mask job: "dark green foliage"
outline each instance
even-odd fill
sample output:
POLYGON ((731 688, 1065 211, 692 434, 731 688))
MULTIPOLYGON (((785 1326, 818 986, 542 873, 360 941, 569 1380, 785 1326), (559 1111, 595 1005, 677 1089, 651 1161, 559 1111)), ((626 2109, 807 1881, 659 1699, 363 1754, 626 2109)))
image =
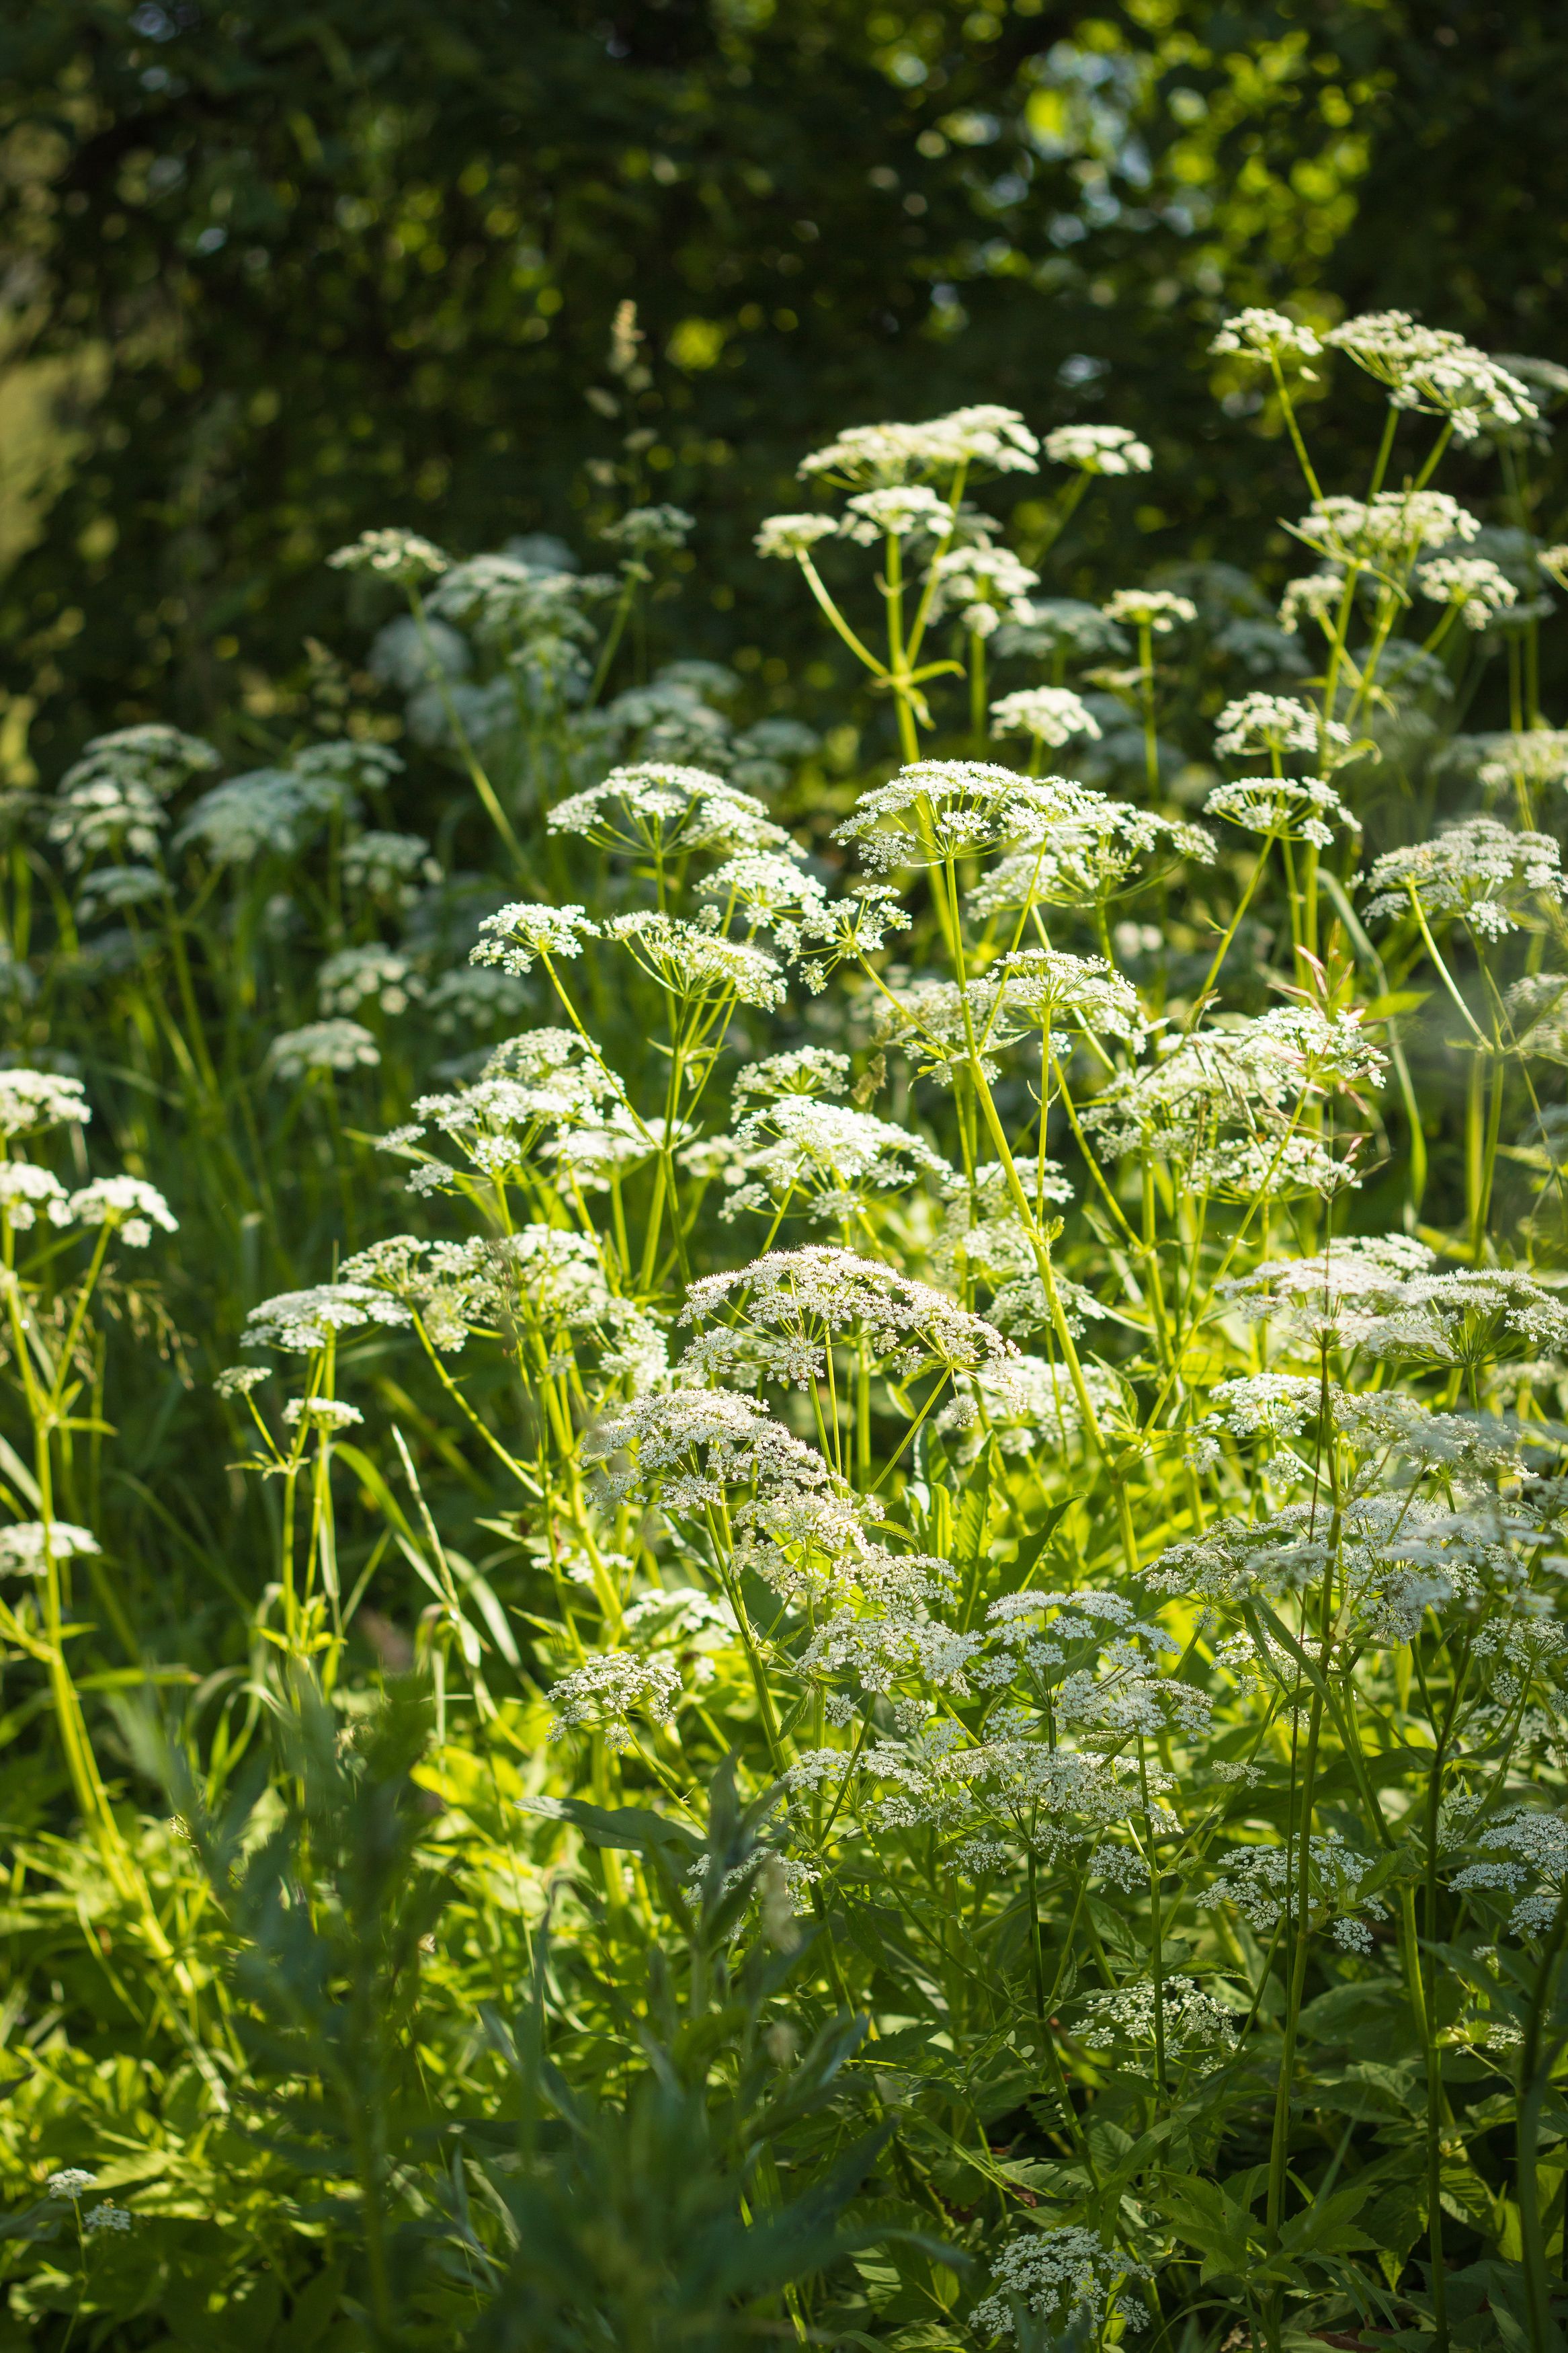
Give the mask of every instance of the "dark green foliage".
POLYGON ((1159 502, 1125 491, 1098 513, 1087 555, 1129 571, 1170 554, 1228 550, 1230 524, 1271 520, 1293 493, 1276 416, 1247 438, 1213 414, 1205 332, 1234 302, 1302 295, 1332 310, 1403 303, 1493 347, 1568 360, 1562 338, 1564 44, 1553 9, 1291 0, 1276 7, 902 5, 870 9, 841 0, 336 0, 308 9, 37 0, 0 26, 1 235, 12 248, 12 506, 26 509, 28 402, 77 435, 46 535, 15 567, 0 616, 14 661, 13 765, 26 721, 47 774, 89 729, 153 713, 208 725, 241 688, 241 732, 265 748, 305 709, 304 637, 329 634, 335 607, 319 556, 363 524, 435 517, 458 550, 608 512, 611 472, 702 508, 679 628, 683 646, 802 669, 808 625, 777 575, 731 586, 758 516, 788 501, 793 465, 826 422, 933 412, 977 397, 1016 405, 1037 428, 1085 415, 1130 425, 1155 445, 1159 502), (605 366, 613 313, 637 301, 646 365, 623 381, 605 366))

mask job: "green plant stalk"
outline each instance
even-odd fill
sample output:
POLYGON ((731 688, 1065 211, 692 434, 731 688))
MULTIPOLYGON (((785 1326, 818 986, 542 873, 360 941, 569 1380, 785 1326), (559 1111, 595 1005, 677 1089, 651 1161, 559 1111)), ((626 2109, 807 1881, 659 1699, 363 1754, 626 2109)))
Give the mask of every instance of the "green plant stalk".
POLYGON ((1536 1974, 1521 2052, 1517 2137, 1517 2187, 1531 2353, 1560 2353, 1561 2337, 1552 2316, 1546 2252, 1540 2201, 1539 2157, 1542 2114, 1554 2066, 1565 2039, 1561 2030, 1547 2038, 1546 2018, 1568 1929, 1568 1894, 1566 1890, 1559 1900, 1536 1974))
MULTIPOLYGON (((1337 1502, 1331 1517, 1321 1603, 1323 1626, 1310 1710, 1299 1815, 1300 1846, 1292 1957, 1268 2165, 1267 2233, 1270 2253, 1278 2252, 1280 2242, 1289 2158, 1290 2105, 1298 2029, 1310 1947, 1310 1839, 1323 1710, 1322 1693, 1331 1656, 1333 1638, 1334 1584, 1339 1540, 1340 1512, 1337 1502)), ((1266 2322, 1271 2353, 1279 2353, 1283 2290, 1277 2287, 1270 2295, 1266 2322)))

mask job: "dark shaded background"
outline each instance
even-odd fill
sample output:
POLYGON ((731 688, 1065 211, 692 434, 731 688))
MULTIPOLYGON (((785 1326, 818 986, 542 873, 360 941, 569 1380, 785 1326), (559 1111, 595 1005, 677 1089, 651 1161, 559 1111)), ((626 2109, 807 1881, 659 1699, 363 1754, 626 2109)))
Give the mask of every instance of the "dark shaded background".
MULTIPOLYGON (((702 517, 671 628, 688 648, 740 657, 777 700, 812 691, 816 639, 786 569, 749 561, 756 518, 788 502, 798 455, 838 424, 990 398, 1020 406, 1037 427, 1082 417, 1131 425, 1155 445, 1156 473, 1095 503, 1056 586, 1192 553, 1268 558, 1270 518, 1299 502, 1274 418, 1204 357, 1214 322, 1238 301, 1300 298, 1309 316, 1399 303, 1494 348, 1568 361, 1568 17, 1556 6, 1348 0, 1272 7, 1142 0, 1096 12, 1035 0, 268 0, 268 6, 32 0, 0 27, 0 770, 50 777, 90 729, 154 714, 272 744, 300 720, 309 634, 352 643, 325 553, 365 524, 410 522, 463 552, 542 526, 592 551, 591 525, 633 495, 678 499, 702 517), (647 379, 630 392, 605 368, 612 315, 626 297, 638 301, 647 379)), ((1363 442, 1372 394, 1333 402, 1334 432, 1363 442)))

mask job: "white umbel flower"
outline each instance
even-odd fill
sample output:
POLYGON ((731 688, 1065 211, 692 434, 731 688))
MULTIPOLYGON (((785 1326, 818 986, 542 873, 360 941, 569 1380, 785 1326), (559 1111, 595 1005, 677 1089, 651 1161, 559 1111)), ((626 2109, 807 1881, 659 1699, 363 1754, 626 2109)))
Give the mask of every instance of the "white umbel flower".
POLYGON ((888 424, 847 428, 801 462, 799 473, 851 487, 900 485, 958 470, 1012 472, 1036 470, 1039 445, 1016 411, 993 405, 968 406, 921 425, 888 424))
POLYGON ((784 1001, 786 982, 777 963, 763 949, 656 910, 639 910, 610 919, 605 935, 627 946, 640 965, 673 995, 689 1003, 713 1000, 732 993, 742 1004, 772 1008, 784 1001))
POLYGON ((1031 779, 999 765, 973 761, 922 760, 904 768, 894 780, 859 794, 852 816, 835 829, 835 840, 857 843, 867 864, 879 871, 941 863, 951 858, 974 856, 1010 840, 1037 839, 1054 825, 1089 817, 1098 797, 1072 780, 1058 777, 1031 779))
POLYGON ((1393 407, 1449 417, 1458 439, 1471 438, 1485 426, 1516 427, 1538 418, 1539 407, 1521 380, 1452 331, 1422 327, 1407 314, 1397 311, 1355 317, 1330 332, 1325 341, 1344 352, 1388 389, 1393 407))
POLYGON ((878 1195, 906 1189, 923 1174, 947 1175, 947 1165, 916 1133, 863 1112, 797 1092, 764 1103, 742 1117, 732 1137, 707 1140, 689 1146, 681 1158, 695 1174, 720 1176, 728 1191, 720 1214, 727 1222, 744 1211, 782 1210, 800 1201, 819 1220, 838 1220, 863 1216, 878 1195))
POLYGON ((480 942, 469 952, 472 965, 498 966, 509 973, 527 974, 537 958, 574 958, 581 955, 584 940, 600 936, 600 925, 589 919, 582 903, 553 907, 533 902, 511 902, 480 922, 480 942))
POLYGON ((847 501, 847 517, 841 528, 843 536, 858 544, 871 545, 883 534, 898 539, 921 532, 936 538, 944 537, 952 528, 955 519, 952 508, 928 486, 908 485, 875 489, 853 496, 847 501))
POLYGON ((759 557, 795 560, 806 556, 820 541, 836 535, 838 527, 831 517, 818 513, 781 513, 765 519, 755 534, 754 546, 759 557))
POLYGON ((332 1435, 344 1429, 362 1424, 364 1417, 360 1410, 346 1401, 321 1396, 289 1400, 283 1407, 282 1418, 287 1427, 297 1428, 303 1425, 323 1435, 332 1435))
POLYGON ((1208 345, 1212 354, 1268 362, 1288 360, 1304 362, 1320 354, 1323 347, 1316 332, 1274 310, 1251 306, 1234 314, 1208 345))
POLYGON ((58 1179, 48 1171, 24 1161, 0 1162, 0 1214, 14 1231, 30 1230, 40 1215, 57 1228, 69 1223, 70 1212, 68 1196, 58 1179))
POLYGON ((1516 604, 1519 590, 1495 563, 1484 557, 1437 557, 1420 565, 1415 576, 1421 594, 1433 601, 1457 606, 1463 624, 1472 630, 1484 630, 1499 614, 1516 604))
POLYGON ((611 1753, 622 1753, 633 1745, 632 1721, 638 1716, 656 1725, 668 1723, 682 1691, 678 1662, 666 1653, 643 1654, 626 1649, 591 1653, 583 1665, 564 1675, 549 1694, 554 1721, 553 1739, 570 1729, 587 1728, 601 1732, 611 1753))
POLYGON ((1260 776, 1225 783, 1211 791, 1205 803, 1205 812, 1251 831, 1287 840, 1304 840, 1325 849, 1332 844, 1335 825, 1360 831, 1360 820, 1349 810, 1332 787, 1314 778, 1260 776))
POLYGON ((1423 550, 1436 551, 1455 541, 1472 541, 1481 527, 1479 520, 1448 494, 1429 490, 1377 493, 1369 502, 1341 495, 1319 497, 1293 535, 1335 563, 1398 569, 1411 564, 1423 550))
POLYGON ((1094 425, 1070 425, 1057 428, 1047 435, 1043 445, 1046 457, 1053 463, 1071 467, 1091 476, 1121 477, 1150 472, 1153 456, 1148 446, 1126 427, 1094 425))
POLYGON ((1543 834, 1512 830, 1493 818, 1476 816, 1453 826, 1434 840, 1385 853, 1376 860, 1366 880, 1374 895, 1365 909, 1368 918, 1409 914, 1413 895, 1428 919, 1461 918, 1482 939, 1498 940, 1519 927, 1517 918, 1542 897, 1560 902, 1567 895, 1557 841, 1543 834))
POLYGON ((374 1325, 400 1327, 411 1322, 406 1304, 365 1282, 341 1281, 277 1295, 260 1303, 247 1314, 244 1340, 246 1346, 270 1345, 291 1353, 308 1353, 323 1347, 339 1334, 374 1325))
POLYGON ((76 2201, 84 2190, 97 2186, 98 2177, 92 2172, 78 2168, 70 2168, 55 2172, 48 2177, 46 2187, 47 2196, 54 2200, 76 2201))
POLYGON ((74 871, 107 849, 134 860, 156 857, 168 817, 153 790, 134 776, 92 773, 59 791, 47 825, 47 838, 60 848, 67 867, 74 871))
POLYGON ((70 1523, 57 1520, 48 1523, 28 1520, 0 1528, 0 1574, 39 1577, 45 1573, 49 1557, 58 1563, 74 1556, 100 1554, 101 1548, 92 1533, 70 1523))
POLYGON ((1347 748, 1351 742, 1349 731, 1339 722, 1331 722, 1326 731, 1319 713, 1295 698, 1254 691, 1223 706, 1215 722, 1215 752, 1223 758, 1240 759, 1266 753, 1281 756, 1296 752, 1318 753, 1326 732, 1330 747, 1347 748))
POLYGON ((785 829, 771 821, 761 800, 700 767, 655 761, 613 770, 600 784, 557 803, 546 819, 551 832, 575 834, 601 848, 637 857, 671 857, 699 850, 720 853, 754 852, 784 847, 790 840, 785 829))
POLYGON ((71 1220, 83 1225, 111 1228, 130 1247, 144 1247, 151 1240, 154 1225, 167 1232, 178 1231, 178 1223, 159 1189, 134 1176, 124 1175, 95 1180, 69 1196, 68 1210, 71 1220))
POLYGON ((1027 733, 1037 742, 1058 749, 1078 735, 1099 741, 1102 732, 1099 723, 1078 694, 1065 688, 1040 687, 1017 691, 991 702, 992 734, 999 737, 1016 733, 1027 733))
MULTIPOLYGON (((970 2316, 970 2327, 977 2337, 1016 2336, 1016 2306, 1022 2306, 1037 2320, 1056 2324, 1048 2332, 1053 2339, 1076 2321, 1075 2341, 1089 2342, 1099 2336, 1110 2296, 1127 2280, 1147 2276, 1147 2270, 1116 2249, 1104 2248, 1096 2232, 1074 2226, 1014 2238, 991 2265, 994 2292, 979 2302, 970 2316)), ((1124 2317, 1131 2323, 1131 2307, 1125 2307, 1124 2317)))
POLYGON ((1197 618, 1197 608, 1190 599, 1171 592, 1149 589, 1125 589, 1115 592, 1101 608, 1107 620, 1148 628, 1155 635, 1166 634, 1179 625, 1188 625, 1197 618))
POLYGON ((346 1073, 361 1068, 377 1068, 382 1055, 374 1035, 360 1022, 338 1017, 316 1022, 276 1037, 268 1050, 268 1066, 279 1080, 291 1083, 319 1072, 346 1073))
POLYGON ((363 531, 357 541, 334 551, 326 560, 331 567, 350 572, 367 571, 405 586, 417 586, 447 571, 452 560, 430 541, 410 531, 392 526, 363 531))
POLYGON ((329 1015, 353 1015, 368 1001, 390 1016, 400 1015, 424 994, 424 982, 409 957, 401 952, 377 944, 351 946, 338 951, 325 960, 318 972, 318 988, 322 1010, 329 1015))

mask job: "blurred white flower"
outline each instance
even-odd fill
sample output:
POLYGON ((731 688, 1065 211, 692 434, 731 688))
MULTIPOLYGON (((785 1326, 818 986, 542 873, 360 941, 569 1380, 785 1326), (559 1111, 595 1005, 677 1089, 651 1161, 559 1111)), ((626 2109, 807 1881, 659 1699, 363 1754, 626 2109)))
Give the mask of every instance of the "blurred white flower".
MULTIPOLYGON (((100 1554, 101 1548, 93 1534, 70 1523, 56 1520, 47 1524, 37 1521, 20 1522, 0 1528, 0 1574, 42 1576, 50 1556, 58 1563, 74 1556, 100 1554)), ((88 2187, 96 2177, 83 2176, 83 2185, 88 2187)))
POLYGON ((356 542, 334 551, 326 560, 331 567, 349 571, 369 571, 402 585, 416 585, 447 572, 452 560, 430 541, 411 531, 394 527, 365 530, 356 542))
POLYGON ((1233 355, 1256 360, 1304 361, 1319 355, 1323 345, 1313 330, 1268 308, 1251 307, 1235 313, 1210 343, 1209 349, 1214 355, 1233 355))
POLYGON ((1047 433, 1043 445, 1046 457, 1054 463, 1074 467, 1088 474, 1115 477, 1148 472, 1152 467, 1152 454, 1148 445, 1125 427, 1093 425, 1068 425, 1047 433))
POLYGON ((371 1032, 357 1021, 331 1018, 275 1037, 268 1051, 268 1065, 275 1075, 284 1082, 292 1082, 320 1071, 348 1072, 360 1068, 375 1068, 381 1060, 380 1049, 371 1032))

